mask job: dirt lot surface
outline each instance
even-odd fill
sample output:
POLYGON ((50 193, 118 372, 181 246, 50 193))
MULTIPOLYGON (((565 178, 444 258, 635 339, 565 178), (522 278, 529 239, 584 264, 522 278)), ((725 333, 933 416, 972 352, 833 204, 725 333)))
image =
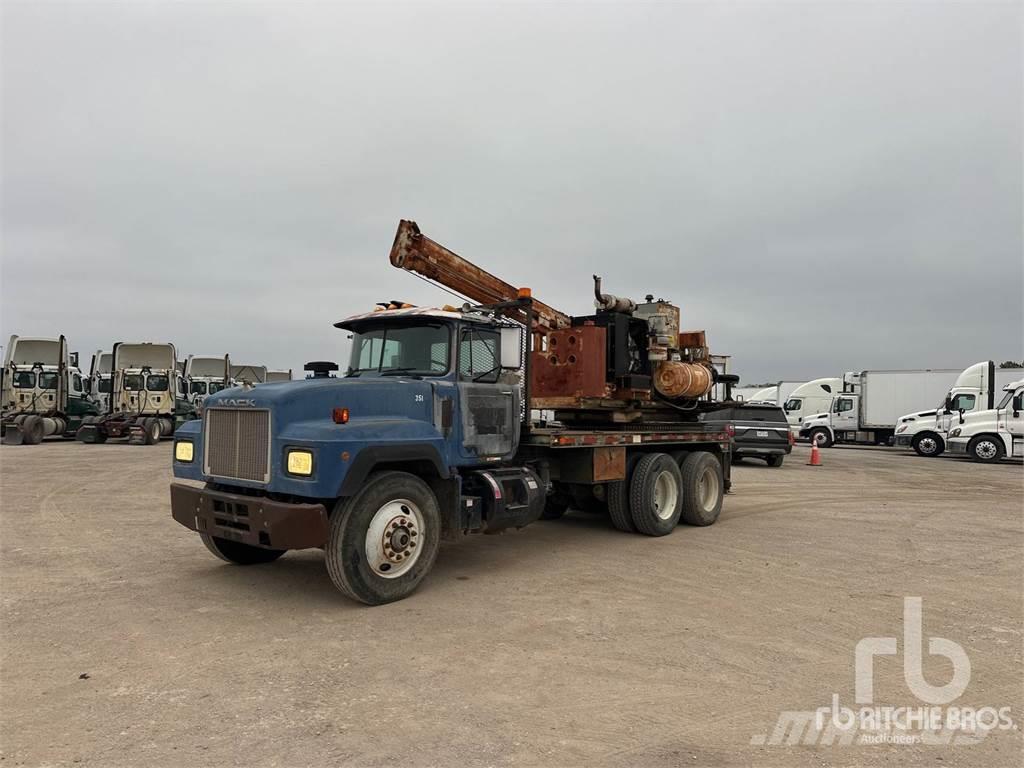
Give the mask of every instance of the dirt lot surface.
POLYGON ((643 765, 1020 765, 1021 730, 994 731, 976 743, 951 745, 771 743, 781 713, 828 707, 835 692, 843 706, 854 706, 854 648, 863 637, 899 637, 899 655, 876 658, 873 706, 925 707, 909 688, 903 669, 903 597, 923 597, 924 677, 937 687, 952 679, 953 664, 927 651, 929 636, 960 643, 971 662, 969 685, 952 707, 1011 707, 1011 718, 1024 728, 1022 617, 1024 471, 1019 464, 983 466, 956 459, 925 459, 895 450, 836 448, 824 452, 825 467, 810 468, 803 446, 777 471, 751 461, 739 466, 721 520, 710 528, 681 527, 661 540, 618 533, 600 517, 577 513, 521 531, 444 545, 436 568, 415 596, 395 604, 371 609, 348 601, 332 588, 319 551, 290 553, 275 564, 244 568, 220 563, 169 515, 170 447, 47 445, 2 448, 2 765, 290 766, 307 765, 643 765))

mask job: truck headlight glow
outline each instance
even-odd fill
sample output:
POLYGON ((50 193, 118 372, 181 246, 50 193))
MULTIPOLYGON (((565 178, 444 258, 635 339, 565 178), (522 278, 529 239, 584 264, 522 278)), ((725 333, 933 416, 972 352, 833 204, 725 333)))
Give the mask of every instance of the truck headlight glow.
POLYGON ((287 452, 286 457, 286 466, 288 474, 310 477, 313 471, 313 455, 311 451, 306 450, 292 449, 287 452))
POLYGON ((194 445, 192 441, 181 440, 175 443, 175 460, 184 463, 192 462, 194 457, 194 445))

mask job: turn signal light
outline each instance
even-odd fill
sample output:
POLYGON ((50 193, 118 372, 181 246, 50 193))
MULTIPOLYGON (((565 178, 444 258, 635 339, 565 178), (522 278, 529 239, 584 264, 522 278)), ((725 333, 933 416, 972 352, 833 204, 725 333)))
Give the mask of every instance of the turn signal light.
POLYGON ((349 408, 334 408, 332 414, 333 421, 337 424, 346 424, 349 420, 349 408))

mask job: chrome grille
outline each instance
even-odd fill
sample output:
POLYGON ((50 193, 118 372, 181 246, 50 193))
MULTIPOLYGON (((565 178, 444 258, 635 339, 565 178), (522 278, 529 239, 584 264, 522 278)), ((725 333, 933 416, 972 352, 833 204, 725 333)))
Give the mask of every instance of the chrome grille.
POLYGON ((268 410, 208 408, 204 413, 205 429, 205 455, 204 468, 205 474, 225 478, 232 478, 265 483, 269 481, 270 447, 270 415, 268 410))

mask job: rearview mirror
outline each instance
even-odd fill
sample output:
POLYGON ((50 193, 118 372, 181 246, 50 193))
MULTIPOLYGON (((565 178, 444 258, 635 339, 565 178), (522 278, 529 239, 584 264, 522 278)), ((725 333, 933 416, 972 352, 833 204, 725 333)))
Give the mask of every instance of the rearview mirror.
POLYGON ((499 329, 501 346, 500 353, 500 368, 519 370, 522 365, 522 330, 516 327, 504 327, 499 329))

